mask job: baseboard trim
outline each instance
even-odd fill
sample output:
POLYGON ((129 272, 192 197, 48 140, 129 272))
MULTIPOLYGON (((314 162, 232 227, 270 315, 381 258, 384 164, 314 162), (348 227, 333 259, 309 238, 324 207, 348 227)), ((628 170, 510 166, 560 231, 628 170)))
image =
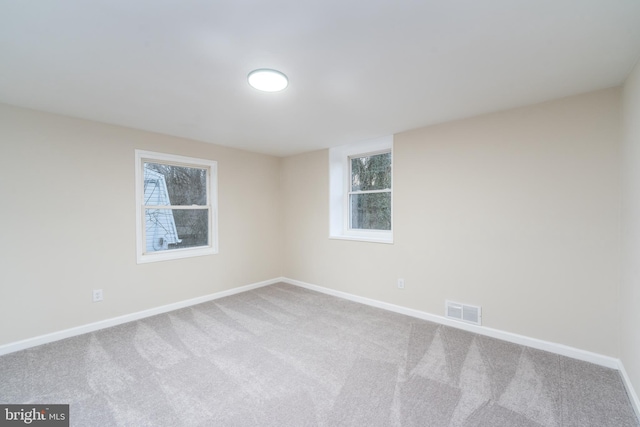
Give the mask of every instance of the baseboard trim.
POLYGON ((364 297, 359 296, 288 278, 282 278, 283 282, 345 299, 394 312, 441 324, 522 345, 554 353, 614 369, 618 369, 620 365, 619 359, 571 347, 496 329, 455 321, 445 317, 364 297))
POLYGON ((39 336, 7 344, 0 346, 0 356, 44 344, 134 321, 244 292, 282 282, 352 301, 417 318, 522 345, 592 363, 618 370, 625 386, 636 415, 640 420, 640 401, 620 359, 610 357, 564 345, 491 328, 453 321, 445 317, 352 294, 284 277, 279 277, 268 280, 234 288, 195 298, 153 308, 39 336))
POLYGON ((371 306, 460 329, 525 346, 600 365, 609 368, 617 370, 620 374, 636 416, 640 419, 640 401, 628 376, 621 360, 619 359, 560 344, 482 326, 453 321, 445 317, 356 295, 284 277, 280 281, 293 285, 341 298, 371 306))
POLYGON ((633 408, 639 421, 640 419, 640 400, 638 396, 624 367, 622 361, 619 361, 618 369, 623 380, 625 387, 633 408))
POLYGON ((244 292, 277 283, 282 282, 282 277, 255 283, 218 292, 149 309, 96 322, 51 333, 7 344, 0 346, 0 355, 7 354, 48 343, 99 330, 164 313, 221 298, 244 292))

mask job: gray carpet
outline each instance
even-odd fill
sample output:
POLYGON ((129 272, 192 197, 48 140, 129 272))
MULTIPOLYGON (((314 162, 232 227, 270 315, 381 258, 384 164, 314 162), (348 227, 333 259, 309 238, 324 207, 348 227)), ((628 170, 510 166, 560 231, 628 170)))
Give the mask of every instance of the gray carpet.
POLYGON ((618 372, 614 370, 385 311, 284 284, 277 284, 199 305, 0 357, 0 403, 70 403, 71 426, 299 426, 428 426, 549 427, 580 426, 614 427, 639 426, 618 372))

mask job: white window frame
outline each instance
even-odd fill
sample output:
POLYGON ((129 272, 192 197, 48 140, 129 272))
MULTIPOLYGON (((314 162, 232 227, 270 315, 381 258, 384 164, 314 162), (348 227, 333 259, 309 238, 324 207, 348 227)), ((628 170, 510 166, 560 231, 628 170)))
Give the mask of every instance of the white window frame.
POLYGON ((142 150, 135 150, 135 181, 136 215, 136 242, 137 264, 178 259, 215 254, 218 254, 217 193, 217 162, 210 160, 142 150), (183 248, 166 250, 146 253, 144 190, 144 162, 155 163, 161 163, 179 166, 204 169, 208 171, 206 208, 209 210, 208 245, 190 248, 183 248))
POLYGON ((329 197, 330 221, 328 238, 393 244, 393 187, 394 183, 393 172, 393 136, 374 139, 329 149, 329 197), (391 230, 374 230, 352 229, 350 225, 350 213, 349 194, 351 190, 351 170, 350 159, 379 154, 391 151, 392 163, 391 176, 391 230))

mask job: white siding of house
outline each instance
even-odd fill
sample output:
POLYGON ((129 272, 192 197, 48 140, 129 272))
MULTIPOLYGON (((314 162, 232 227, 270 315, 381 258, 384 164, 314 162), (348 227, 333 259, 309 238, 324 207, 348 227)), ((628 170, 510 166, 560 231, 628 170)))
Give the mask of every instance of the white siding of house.
MULTIPOLYGON (((181 242, 177 232, 172 209, 151 209, 145 208, 145 223, 146 251, 151 252, 169 249, 167 245, 181 242)), ((164 175, 144 167, 144 206, 169 206, 171 205, 164 175)))

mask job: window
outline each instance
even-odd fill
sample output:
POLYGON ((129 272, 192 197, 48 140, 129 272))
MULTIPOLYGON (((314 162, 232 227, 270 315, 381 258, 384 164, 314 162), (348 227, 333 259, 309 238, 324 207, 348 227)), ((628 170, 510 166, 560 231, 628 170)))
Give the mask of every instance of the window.
POLYGON ((392 161, 393 137, 378 139, 330 149, 330 238, 389 243, 393 243, 392 226, 392 161))
POLYGON ((138 150, 136 150, 136 196, 137 262, 142 263, 204 255, 217 253, 217 162, 213 161, 138 150))
POLYGON ((391 230, 391 152, 350 157, 350 189, 348 193, 349 203, 349 220, 351 229, 386 230, 391 230))

